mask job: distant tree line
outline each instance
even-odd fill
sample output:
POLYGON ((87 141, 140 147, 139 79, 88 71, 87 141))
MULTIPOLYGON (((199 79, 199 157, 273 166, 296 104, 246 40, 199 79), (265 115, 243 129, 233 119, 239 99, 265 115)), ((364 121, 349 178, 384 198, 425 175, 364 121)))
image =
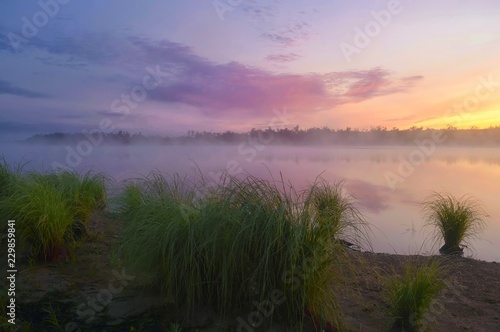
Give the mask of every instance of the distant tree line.
MULTIPOLYGON (((251 141, 262 144, 319 145, 410 145, 422 140, 440 138, 439 144, 452 145, 483 145, 496 146, 500 145, 500 126, 481 129, 473 127, 469 129, 458 129, 450 125, 445 129, 433 129, 417 127, 401 130, 397 128, 388 129, 382 126, 378 126, 365 130, 353 129, 349 127, 342 129, 331 129, 327 127, 318 128, 300 129, 298 125, 292 128, 277 129, 273 128, 261 129, 252 128, 249 132, 241 133, 230 131, 221 132, 197 131, 189 130, 186 135, 177 136, 145 135, 141 133, 131 133, 124 131, 119 131, 105 134, 100 133, 93 139, 98 139, 107 144, 202 144, 206 143, 217 144, 233 144, 251 141)), ((83 139, 88 139, 89 134, 77 133, 53 133, 49 134, 37 134, 26 140, 31 143, 62 143, 77 142, 83 139)))

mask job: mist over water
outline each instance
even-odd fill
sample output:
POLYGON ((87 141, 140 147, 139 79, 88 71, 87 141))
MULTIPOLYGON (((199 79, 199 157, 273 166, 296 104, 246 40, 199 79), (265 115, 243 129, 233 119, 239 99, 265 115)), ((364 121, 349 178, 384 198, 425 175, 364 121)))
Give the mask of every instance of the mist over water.
POLYGON ((433 245, 428 236, 431 230, 424 228, 419 202, 430 192, 445 190, 456 196, 469 194, 481 201, 489 215, 488 224, 480 239, 473 241, 475 252, 465 251, 479 259, 500 262, 500 148, 476 148, 440 147, 422 159, 414 158, 415 147, 374 147, 364 148, 320 146, 304 147, 270 145, 257 148, 248 147, 242 148, 237 145, 105 145, 94 147, 88 156, 80 156, 81 160, 68 158, 66 145, 0 143, 0 152, 10 164, 26 162, 25 170, 52 171, 55 164, 70 166, 77 164, 74 170, 81 171, 94 170, 105 173, 118 181, 147 174, 154 169, 167 174, 179 173, 180 175, 195 176, 198 168, 205 176, 215 178, 221 170, 236 174, 244 172, 270 180, 281 181, 281 177, 299 189, 303 188, 314 181, 319 175, 330 182, 343 181, 345 188, 357 198, 360 208, 373 228, 372 242, 374 251, 405 254, 436 252, 441 243, 433 245))

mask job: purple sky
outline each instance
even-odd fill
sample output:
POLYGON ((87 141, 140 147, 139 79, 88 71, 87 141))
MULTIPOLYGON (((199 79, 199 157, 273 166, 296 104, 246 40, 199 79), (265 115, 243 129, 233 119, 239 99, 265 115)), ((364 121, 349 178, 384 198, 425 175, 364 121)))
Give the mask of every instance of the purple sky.
POLYGON ((491 0, 473 1, 391 1, 280 0, 269 1, 235 0, 138 1, 126 0, 58 0, 24 1, 4 0, 0 8, 0 137, 25 137, 35 133, 72 132, 98 129, 104 118, 117 129, 146 133, 183 134, 188 130, 241 131, 270 126, 276 111, 289 115, 289 128, 298 125, 303 128, 317 126, 366 128, 379 125, 406 128, 411 126, 440 127, 450 124, 460 127, 500 125, 500 2, 491 0))

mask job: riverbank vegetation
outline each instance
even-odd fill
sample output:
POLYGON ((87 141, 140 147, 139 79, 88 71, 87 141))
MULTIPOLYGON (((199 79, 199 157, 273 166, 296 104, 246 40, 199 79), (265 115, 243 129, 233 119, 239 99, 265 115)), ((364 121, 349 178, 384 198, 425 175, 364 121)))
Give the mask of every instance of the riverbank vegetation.
POLYGON ((0 197, 0 210, 1 214, 16 221, 18 239, 21 245, 21 249, 26 251, 33 260, 41 259, 49 261, 56 261, 60 256, 70 254, 75 241, 87 235, 87 228, 91 215, 98 210, 103 210, 106 205, 105 176, 91 172, 81 175, 74 172, 48 173, 44 174, 31 172, 23 173, 21 169, 13 169, 4 164, 0 168, 0 180, 2 184, 2 191, 0 197))
MULTIPOLYGON (((118 194, 108 198, 106 187, 110 180, 104 175, 92 172, 81 174, 72 172, 40 173, 24 171, 22 167, 11 167, 4 162, 0 166, 0 212, 10 219, 15 219, 20 247, 19 258, 28 257, 31 270, 49 260, 58 269, 70 264, 82 264, 73 273, 89 274, 88 258, 80 260, 80 249, 107 243, 108 251, 95 258, 109 263, 133 276, 135 291, 153 291, 176 316, 165 318, 173 326, 189 327, 197 313, 208 312, 222 329, 267 329, 276 325, 302 330, 353 330, 353 321, 346 316, 345 298, 363 292, 363 285, 373 285, 383 293, 386 305, 385 315, 404 328, 417 329, 431 303, 436 300, 443 289, 446 276, 437 259, 411 263, 383 272, 373 270, 370 262, 351 248, 371 251, 370 226, 358 209, 356 200, 345 189, 341 183, 330 183, 319 178, 307 187, 300 190, 282 180, 268 181, 249 175, 237 178, 224 173, 216 185, 203 180, 203 176, 196 178, 185 178, 153 172, 147 176, 124 181, 118 194), (93 231, 105 224, 113 229, 112 238, 102 238, 93 231)), ((424 201, 424 216, 443 235, 446 247, 453 248, 480 231, 483 221, 477 203, 472 200, 456 200, 451 195, 437 194, 424 201)), ((94 329, 104 321, 90 323, 94 329)), ((79 324, 86 324, 92 321, 78 320, 79 324)), ((51 311, 51 321, 58 315, 51 311)))
POLYGON ((273 298, 278 298, 267 318, 297 324, 303 319, 305 310, 317 321, 341 327, 345 325, 334 288, 341 286, 342 273, 350 264, 344 254, 345 248, 338 240, 354 241, 366 237, 367 225, 352 200, 343 190, 340 184, 330 185, 325 182, 316 183, 300 194, 291 186, 280 188, 275 184, 250 176, 240 179, 226 175, 217 186, 209 188, 202 182, 188 187, 186 179, 175 177, 170 180, 157 173, 153 173, 147 177, 127 186, 121 196, 120 215, 125 223, 121 239, 121 249, 125 262, 137 273, 142 272, 148 282, 189 312, 204 306, 214 307, 221 315, 234 314, 235 309, 250 310, 249 303, 267 303, 273 298), (197 190, 204 190, 203 197, 196 197, 197 190))
POLYGON ((440 193, 436 192, 427 197, 423 204, 423 211, 427 225, 434 227, 436 238, 444 240, 443 246, 439 249, 441 253, 450 254, 463 253, 464 246, 471 246, 470 240, 478 237, 486 225, 486 221, 487 215, 479 202, 470 196, 465 196, 458 198, 449 193, 440 193))
MULTIPOLYGON (((109 133, 96 133, 91 142, 109 144, 235 144, 255 142, 261 144, 326 145, 366 146, 379 145, 389 146, 394 145, 409 145, 414 146, 416 142, 422 144, 432 144, 459 146, 498 146, 500 142, 500 127, 462 129, 451 126, 441 129, 437 129, 418 127, 411 127, 407 129, 391 128, 377 126, 362 130, 349 127, 342 129, 333 129, 326 127, 316 127, 303 129, 298 126, 291 128, 284 128, 278 126, 274 128, 253 128, 248 132, 239 132, 227 131, 223 132, 189 131, 184 135, 175 136, 147 135, 140 133, 130 133, 122 130, 109 133)), ((85 134, 53 133, 49 134, 36 134, 25 141, 31 143, 65 144, 89 140, 85 134)))

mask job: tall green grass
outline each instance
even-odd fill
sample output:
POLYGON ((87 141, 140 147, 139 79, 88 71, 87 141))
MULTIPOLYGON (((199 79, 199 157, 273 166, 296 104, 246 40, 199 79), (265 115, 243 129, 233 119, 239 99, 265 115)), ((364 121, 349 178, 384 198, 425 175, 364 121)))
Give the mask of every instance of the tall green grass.
POLYGON ((424 315, 433 301, 444 287, 444 283, 441 279, 441 268, 438 262, 434 260, 427 260, 423 263, 419 263, 410 261, 406 263, 404 271, 402 275, 397 275, 389 279, 387 283, 387 288, 389 304, 389 312, 394 321, 395 325, 407 330, 418 330, 425 325, 423 321, 424 315))
POLYGON ((14 188, 16 183, 19 179, 24 165, 20 163, 14 166, 9 165, 3 157, 0 157, 0 198, 12 194, 14 188))
POLYGON ((19 184, 14 193, 7 201, 11 208, 12 218, 16 219, 21 242, 24 246, 29 248, 32 256, 40 256, 47 260, 56 259, 63 251, 71 237, 69 231, 71 227, 73 216, 69 207, 69 199, 55 188, 42 181, 32 181, 28 180, 19 184))
MULTIPOLYGON (((0 157, 0 214, 3 218, 12 219, 11 211, 9 207, 4 201, 8 199, 13 193, 15 189, 17 184, 21 179, 21 173, 23 165, 19 164, 16 167, 9 165, 3 157, 0 157)), ((7 238, 7 224, 4 220, 4 222, 0 222, 0 243, 7 238)))
MULTIPOLYGON (((280 316, 284 321, 297 322, 302 320, 304 311, 321 320, 331 322, 340 328, 344 326, 343 316, 336 298, 335 287, 342 278, 342 270, 349 264, 345 258, 344 247, 335 240, 336 230, 344 227, 330 224, 347 220, 343 218, 333 220, 324 216, 318 217, 319 212, 313 208, 312 197, 320 191, 296 193, 292 187, 280 187, 261 179, 250 176, 240 179, 225 175, 218 186, 204 188, 205 196, 195 201, 196 186, 203 187, 204 183, 192 184, 178 177, 167 179, 155 172, 147 177, 127 185, 120 199, 120 212, 125 222, 121 237, 120 251, 131 269, 144 275, 146 282, 160 290, 180 307, 191 311, 201 304, 216 308, 222 317, 236 309, 252 309, 252 303, 265 302, 273 291, 280 290, 287 300, 275 308, 272 317, 280 316)), ((340 199, 327 204, 347 203, 347 210, 355 210, 353 203, 340 199)))
POLYGON ((322 179, 317 179, 315 183, 308 189, 307 194, 305 209, 311 216, 315 223, 327 230, 329 234, 329 239, 342 240, 363 247, 370 246, 369 229, 368 225, 363 216, 357 208, 355 204, 355 198, 346 192, 343 188, 342 182, 331 184, 322 179))
POLYGON ((47 182, 47 185, 53 187, 65 197, 69 198, 68 203, 73 215, 73 221, 72 228, 76 236, 89 234, 88 227, 91 217, 95 211, 103 210, 106 206, 107 200, 105 185, 107 178, 102 174, 89 171, 81 175, 75 172, 66 172, 46 174, 32 174, 38 181, 47 182))
POLYGON ((486 214, 478 201, 471 197, 465 196, 457 198, 450 194, 446 193, 438 193, 436 192, 427 197, 423 204, 423 210, 427 224, 434 227, 436 231, 436 235, 444 240, 444 245, 440 248, 440 252, 445 253, 459 253, 463 252, 462 244, 470 245, 469 240, 476 238, 485 226, 485 220, 486 214))
POLYGON ((0 169, 0 173, 3 179, 8 179, 8 195, 0 196, 0 211, 10 219, 15 219, 22 247, 28 249, 32 257, 39 257, 45 260, 55 260, 62 254, 67 253, 76 239, 87 233, 87 226, 94 211, 105 207, 106 201, 106 195, 104 179, 101 175, 89 172, 81 176, 77 173, 66 172, 45 174, 35 173, 16 173, 4 165, 0 169))

